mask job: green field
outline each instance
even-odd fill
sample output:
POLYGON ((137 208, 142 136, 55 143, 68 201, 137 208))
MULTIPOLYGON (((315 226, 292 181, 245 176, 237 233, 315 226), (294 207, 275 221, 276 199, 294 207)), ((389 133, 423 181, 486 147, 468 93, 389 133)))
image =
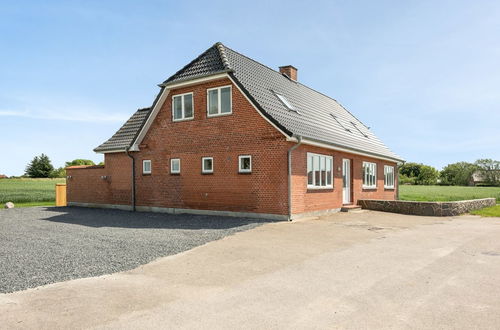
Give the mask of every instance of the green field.
POLYGON ((475 187, 453 186, 430 186, 408 185, 400 185, 400 193, 399 198, 402 200, 425 201, 446 201, 467 200, 491 197, 496 198, 498 204, 500 201, 500 187, 475 187))
POLYGON ((55 183, 65 183, 65 178, 51 179, 36 179, 22 178, 20 179, 0 179, 0 206, 7 202, 13 202, 17 207, 30 206, 51 206, 55 204, 55 183))

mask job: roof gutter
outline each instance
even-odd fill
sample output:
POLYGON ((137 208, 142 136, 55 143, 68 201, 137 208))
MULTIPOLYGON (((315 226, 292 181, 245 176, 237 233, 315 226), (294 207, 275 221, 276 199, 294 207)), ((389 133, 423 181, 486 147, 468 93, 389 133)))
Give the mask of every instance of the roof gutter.
MULTIPOLYGON (((405 163, 403 159, 395 158, 387 156, 383 156, 378 154, 356 149, 354 148, 350 148, 338 145, 331 143, 320 142, 312 139, 303 138, 301 143, 305 144, 324 148, 343 152, 355 154, 387 161, 394 162, 401 164, 405 163)), ((294 142, 299 141, 293 136, 287 139, 287 141, 294 142)))
POLYGON ((302 138, 301 136, 297 136, 297 144, 293 145, 288 151, 288 220, 292 222, 292 152, 302 144, 302 138))

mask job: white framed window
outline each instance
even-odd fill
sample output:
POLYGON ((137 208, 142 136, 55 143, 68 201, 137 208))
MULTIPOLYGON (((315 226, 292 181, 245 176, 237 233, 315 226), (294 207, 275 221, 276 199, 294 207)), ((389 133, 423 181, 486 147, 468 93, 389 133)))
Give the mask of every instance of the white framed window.
POLYGON ((395 184, 394 175, 394 166, 384 165, 384 187, 387 188, 394 188, 394 182, 395 184))
POLYGON ((179 121, 192 119, 194 118, 193 93, 191 92, 189 93, 181 94, 172 96, 172 115, 173 121, 179 121))
POLYGON ((207 116, 210 117, 224 115, 232 113, 232 86, 223 86, 221 87, 207 89, 207 116))
POLYGON ((180 159, 178 158, 175 158, 171 159, 171 165, 170 172, 173 174, 179 174, 181 170, 181 166, 180 159))
POLYGON ((307 187, 310 189, 324 189, 333 188, 333 157, 331 156, 312 153, 307 153, 307 187))
POLYGON ((252 171, 252 159, 251 155, 240 155, 239 158, 239 173, 251 173, 252 171))
POLYGON ((377 173, 376 163, 368 162, 363 162, 363 188, 369 189, 373 189, 376 188, 376 182, 377 178, 376 171, 377 173))
POLYGON ((203 157, 202 160, 202 173, 213 173, 213 157, 203 157))
POLYGON ((151 174, 152 170, 151 165, 151 160, 143 160, 143 174, 151 174))

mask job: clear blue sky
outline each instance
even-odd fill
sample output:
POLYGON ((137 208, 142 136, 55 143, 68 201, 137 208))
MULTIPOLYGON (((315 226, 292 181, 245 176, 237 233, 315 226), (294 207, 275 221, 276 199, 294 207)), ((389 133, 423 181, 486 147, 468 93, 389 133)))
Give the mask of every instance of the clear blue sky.
POLYGON ((150 106, 158 90, 157 85, 217 41, 272 67, 291 64, 298 68, 301 82, 335 98, 372 129, 389 147, 408 161, 422 162, 440 168, 448 163, 486 158, 500 159, 500 1, 315 1, 241 1, 85 1, 0 1, 0 139, 3 150, 0 154, 0 174, 22 175, 26 165, 36 154, 46 153, 57 167, 74 158, 87 158, 99 162, 104 158, 91 150, 110 137, 137 108, 150 106))

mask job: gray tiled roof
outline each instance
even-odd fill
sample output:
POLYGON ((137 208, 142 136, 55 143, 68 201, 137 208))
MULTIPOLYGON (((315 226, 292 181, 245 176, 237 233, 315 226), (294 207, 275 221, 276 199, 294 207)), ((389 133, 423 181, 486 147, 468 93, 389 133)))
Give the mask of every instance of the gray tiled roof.
POLYGON ((191 79, 195 77, 199 77, 211 74, 226 72, 231 69, 228 66, 227 61, 223 60, 221 53, 216 45, 207 50, 172 76, 163 83, 172 83, 191 79))
POLYGON ((138 109, 117 132, 108 140, 93 150, 96 152, 125 151, 124 150, 131 145, 137 134, 140 129, 147 118, 148 117, 150 108, 138 109))
MULTIPOLYGON (((181 81, 227 72, 267 118, 289 135, 301 136, 311 140, 343 148, 398 160, 403 159, 393 152, 376 137, 374 133, 335 100, 300 83, 291 80, 280 73, 235 51, 226 47, 222 43, 217 43, 165 81, 162 85, 166 87, 181 81), (283 95, 292 105, 296 111, 291 111, 276 97, 276 93, 283 95)), ((147 117, 138 116, 134 119, 138 112, 129 120, 136 124, 127 125, 128 121, 110 140, 94 150, 99 151, 112 149, 101 149, 117 136, 117 142, 111 144, 113 148, 126 148, 125 141, 133 142, 133 127, 137 132, 143 125, 138 123, 141 119, 145 121, 147 117), (126 135, 122 130, 127 131, 126 135)), ((149 115, 149 111, 144 111, 145 115, 149 115)))
POLYGON ((371 130, 355 117, 335 100, 304 85, 294 81, 274 70, 228 48, 218 44, 227 57, 231 67, 235 71, 231 73, 241 85, 257 103, 263 111, 267 113, 285 132, 327 144, 395 159, 402 160, 402 158, 390 150, 371 130), (275 93, 283 95, 298 112, 291 111, 277 98, 275 93))

